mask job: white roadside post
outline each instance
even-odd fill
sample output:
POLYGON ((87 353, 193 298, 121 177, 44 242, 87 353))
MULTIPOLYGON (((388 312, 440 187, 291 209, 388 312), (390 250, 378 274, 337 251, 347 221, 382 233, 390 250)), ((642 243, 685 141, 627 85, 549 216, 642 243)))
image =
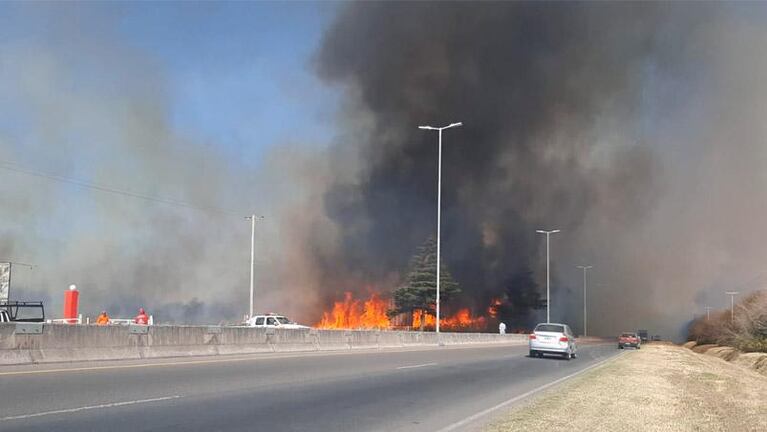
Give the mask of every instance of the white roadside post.
POLYGON ((546 323, 550 323, 550 261, 550 235, 562 231, 557 229, 548 231, 544 230, 538 230, 535 232, 547 235, 546 236, 547 258, 547 319, 546 323))
POLYGON ((442 131, 450 128, 462 126, 462 122, 458 122, 442 127, 419 126, 419 129, 428 130, 438 130, 438 192, 437 215, 437 253, 436 288, 436 325, 435 330, 438 334, 440 330, 440 251, 441 207, 441 172, 442 150, 442 131))
POLYGON ((587 288, 587 281, 586 276, 587 270, 593 268, 593 266, 576 266, 583 270, 583 336, 586 337, 587 335, 587 294, 586 296, 587 288))

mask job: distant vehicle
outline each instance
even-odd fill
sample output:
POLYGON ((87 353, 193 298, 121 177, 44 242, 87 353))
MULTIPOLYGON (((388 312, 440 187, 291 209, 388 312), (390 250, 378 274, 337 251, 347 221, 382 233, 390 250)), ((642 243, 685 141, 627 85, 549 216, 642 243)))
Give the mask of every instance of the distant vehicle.
POLYGON ((245 325, 249 327, 266 328, 297 329, 307 329, 309 327, 298 324, 281 315, 269 314, 263 315, 255 315, 246 321, 245 325))
POLYGON ((640 336, 636 333, 624 332, 619 336, 618 343, 618 348, 623 349, 628 346, 633 347, 640 350, 641 344, 641 340, 640 336))
POLYGON ((561 356, 568 360, 577 356, 577 347, 574 335, 570 328, 566 324, 550 323, 542 323, 537 325, 533 331, 529 336, 529 353, 530 357, 542 357, 546 354, 551 354, 561 356))
POLYGON ((652 341, 661 341, 662 339, 660 335, 656 335, 652 336, 652 341))
POLYGON ((45 316, 44 307, 42 302, 30 302, 8 301, 4 301, 0 303, 0 311, 4 313, 4 318, 8 321, 0 321, 1 322, 45 322, 45 316))
POLYGON ((647 342, 648 340, 648 331, 646 330, 638 330, 637 333, 642 342, 647 342))

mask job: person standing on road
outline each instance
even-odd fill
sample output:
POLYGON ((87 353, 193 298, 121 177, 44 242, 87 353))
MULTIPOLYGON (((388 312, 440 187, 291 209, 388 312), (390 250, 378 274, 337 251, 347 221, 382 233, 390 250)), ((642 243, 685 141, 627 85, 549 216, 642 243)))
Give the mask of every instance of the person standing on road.
POLYGON ((505 323, 501 322, 499 325, 499 333, 501 334, 505 334, 506 332, 506 327, 505 323))
POLYGON ((148 325, 148 320, 149 320, 148 316, 145 312, 144 308, 143 307, 139 309, 139 313, 134 319, 134 323, 138 324, 147 325, 148 325))
POLYGON ((102 311, 100 315, 97 317, 96 324, 99 325, 108 325, 110 321, 110 319, 106 311, 102 311))

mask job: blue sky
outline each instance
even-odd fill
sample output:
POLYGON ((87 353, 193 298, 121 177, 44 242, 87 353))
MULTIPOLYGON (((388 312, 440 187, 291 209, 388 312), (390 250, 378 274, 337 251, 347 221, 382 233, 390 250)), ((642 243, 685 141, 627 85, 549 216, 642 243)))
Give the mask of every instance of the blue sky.
MULTIPOLYGON (((212 268, 205 276, 231 271, 232 262, 246 262, 248 224, 239 216, 206 213, 73 184, 71 178, 125 192, 240 212, 277 213, 282 202, 273 190, 285 191, 294 179, 265 163, 275 147, 320 149, 331 144, 342 89, 328 87, 315 76, 313 58, 326 29, 334 18, 338 4, 328 2, 0 2, 0 196, 5 204, 0 214, 0 257, 38 265, 39 285, 57 287, 60 281, 89 279, 106 291, 113 265, 142 267, 142 256, 166 247, 168 260, 191 250, 184 242, 192 238, 204 243, 211 256, 196 256, 212 268), (215 220, 223 233, 207 229, 207 220, 215 220), (159 226, 169 220, 179 229, 167 230, 159 226), (99 263, 107 258, 113 262, 105 267, 99 263)), ((244 285, 247 272, 228 272, 228 287, 244 285)))
MULTIPOLYGON (((337 4, 329 2, 158 2, 52 3, 37 2, 31 3, 6 3, 0 6, 0 43, 25 42, 38 39, 42 44, 60 44, 66 53, 66 43, 76 44, 77 39, 107 34, 120 39, 120 44, 131 48, 161 71, 168 105, 166 115, 177 133, 219 148, 227 155, 251 167, 269 147, 286 143, 314 146, 327 144, 332 135, 332 121, 338 99, 337 92, 323 85, 314 75, 312 60, 324 30, 333 17, 337 4)), ((72 59, 81 88, 98 87, 98 81, 106 79, 97 64, 88 61, 89 55, 85 52, 80 59, 72 59)))
POLYGON ((171 90, 172 110, 171 117, 175 126, 199 138, 226 146, 234 156, 249 160, 266 147, 287 142, 297 142, 312 145, 326 143, 331 135, 330 122, 336 101, 335 95, 315 78, 312 69, 312 57, 319 43, 324 29, 333 15, 335 6, 331 3, 309 2, 234 2, 218 3, 206 2, 190 3, 159 2, 125 5, 119 21, 119 31, 139 49, 154 55, 166 66, 171 90))

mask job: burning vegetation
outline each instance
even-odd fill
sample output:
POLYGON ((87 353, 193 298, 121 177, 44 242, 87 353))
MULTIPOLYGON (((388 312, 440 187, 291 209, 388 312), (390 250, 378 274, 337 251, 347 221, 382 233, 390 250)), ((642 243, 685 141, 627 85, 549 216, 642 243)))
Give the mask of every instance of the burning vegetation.
POLYGON ((354 299, 351 292, 346 292, 343 301, 339 301, 335 302, 331 311, 324 312, 322 320, 314 327, 325 329, 388 329, 391 325, 390 320, 387 314, 389 303, 381 298, 378 294, 374 293, 370 295, 369 299, 365 301, 354 299))
MULTIPOLYGON (((352 292, 346 291, 343 300, 334 302, 331 308, 323 313, 322 318, 314 327, 326 329, 380 329, 407 328, 423 330, 436 328, 436 245, 433 238, 428 238, 411 259, 408 272, 402 285, 391 293, 390 298, 370 286, 366 289, 370 293, 367 300, 356 299, 352 292)), ((513 305, 509 302, 497 297, 492 299, 482 315, 473 314, 471 308, 463 307, 451 313, 450 302, 460 290, 458 283, 454 281, 447 267, 441 262, 440 288, 443 310, 439 328, 452 331, 487 331, 509 316, 513 305)))
MULTIPOLYGON (((410 314, 391 314, 392 300, 385 300, 377 293, 372 293, 367 300, 355 299, 351 292, 346 292, 343 300, 334 302, 331 310, 324 312, 321 320, 314 327, 322 329, 391 329, 395 328, 434 329, 436 321, 434 313, 424 313, 422 309, 415 310, 410 314)), ((469 308, 462 308, 453 314, 443 317, 440 321, 440 327, 446 330, 459 331, 482 331, 487 330, 490 323, 495 323, 491 305, 488 309, 488 316, 474 315, 469 308)))

